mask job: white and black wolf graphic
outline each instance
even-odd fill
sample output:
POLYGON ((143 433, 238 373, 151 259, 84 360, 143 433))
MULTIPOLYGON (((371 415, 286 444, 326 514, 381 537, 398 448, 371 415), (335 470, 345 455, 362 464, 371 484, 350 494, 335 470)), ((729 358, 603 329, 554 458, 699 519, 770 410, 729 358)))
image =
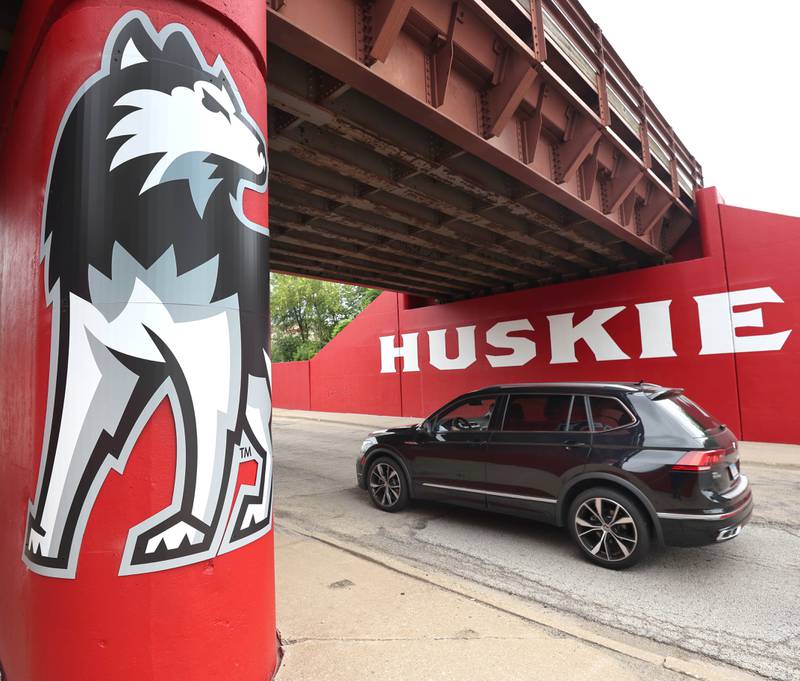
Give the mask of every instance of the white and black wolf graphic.
POLYGON ((119 574, 132 574, 167 569, 203 560, 255 540, 271 528, 270 365, 268 355, 268 230, 245 218, 241 201, 245 188, 266 191, 267 169, 264 137, 245 109, 235 84, 221 58, 209 65, 188 29, 174 24, 157 31, 143 12, 125 14, 108 36, 100 70, 78 90, 63 118, 52 156, 42 227, 42 246, 48 299, 53 315, 48 409, 35 503, 30 504, 23 558, 32 571, 51 576, 74 578, 84 530, 97 494, 111 468, 121 473, 143 427, 164 397, 170 400, 177 433, 177 466, 172 505, 130 530, 119 574), (234 500, 238 464, 254 458, 258 469, 256 484, 241 486, 234 500))

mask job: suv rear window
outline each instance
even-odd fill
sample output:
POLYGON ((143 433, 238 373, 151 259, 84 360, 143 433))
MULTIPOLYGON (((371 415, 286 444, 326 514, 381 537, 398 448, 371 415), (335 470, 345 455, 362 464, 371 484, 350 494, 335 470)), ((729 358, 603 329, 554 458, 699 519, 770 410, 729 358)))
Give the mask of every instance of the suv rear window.
POLYGON ((667 411, 677 420, 681 422, 687 429, 697 437, 703 437, 710 431, 718 430, 722 428, 721 424, 699 406, 684 395, 675 394, 654 400, 654 404, 667 411))

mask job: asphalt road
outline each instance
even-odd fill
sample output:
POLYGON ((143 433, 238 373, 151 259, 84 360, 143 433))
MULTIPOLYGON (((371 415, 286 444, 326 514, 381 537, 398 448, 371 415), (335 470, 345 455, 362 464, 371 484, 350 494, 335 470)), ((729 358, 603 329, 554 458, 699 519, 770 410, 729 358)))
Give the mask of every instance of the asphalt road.
POLYGON ((757 500, 753 521, 735 541, 697 549, 660 549, 643 563, 625 572, 602 570, 583 562, 565 531, 524 520, 419 501, 400 513, 388 514, 375 509, 355 481, 355 458, 368 428, 277 417, 272 421, 275 446, 275 512, 278 525, 284 519, 309 530, 441 571, 445 571, 616 630, 713 658, 768 678, 789 681, 800 681, 800 468, 746 467, 757 500))

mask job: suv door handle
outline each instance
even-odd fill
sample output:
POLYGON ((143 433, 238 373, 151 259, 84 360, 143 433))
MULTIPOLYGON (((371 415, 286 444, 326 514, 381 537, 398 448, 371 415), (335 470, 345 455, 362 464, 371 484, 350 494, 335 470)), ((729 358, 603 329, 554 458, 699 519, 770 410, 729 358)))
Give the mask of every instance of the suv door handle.
POLYGON ((564 446, 568 448, 577 447, 587 447, 591 446, 587 443, 574 440, 568 440, 563 443, 564 446))

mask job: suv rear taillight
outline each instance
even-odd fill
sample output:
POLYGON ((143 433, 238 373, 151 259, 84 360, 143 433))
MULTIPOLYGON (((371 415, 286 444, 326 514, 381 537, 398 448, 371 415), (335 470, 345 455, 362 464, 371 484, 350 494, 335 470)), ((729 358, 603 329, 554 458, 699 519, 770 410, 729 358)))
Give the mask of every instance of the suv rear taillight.
POLYGON ((721 462, 727 454, 726 450, 720 449, 714 450, 699 450, 687 452, 677 463, 672 466, 672 469, 678 471, 692 471, 697 472, 710 470, 715 465, 721 462))

